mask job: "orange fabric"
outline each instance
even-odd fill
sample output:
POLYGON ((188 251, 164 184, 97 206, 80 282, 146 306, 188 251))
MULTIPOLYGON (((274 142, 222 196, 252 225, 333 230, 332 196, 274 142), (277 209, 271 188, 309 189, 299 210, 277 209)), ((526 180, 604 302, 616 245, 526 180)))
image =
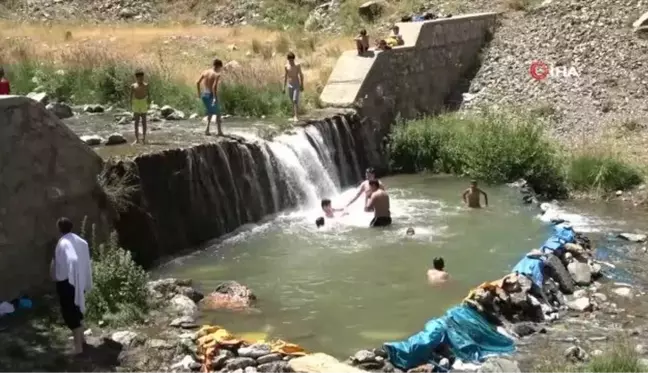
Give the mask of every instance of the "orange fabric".
POLYGON ((481 289, 486 291, 490 291, 497 290, 497 288, 502 288, 507 280, 512 277, 516 276, 516 274, 509 274, 500 279, 493 281, 483 283, 469 292, 468 296, 463 301, 471 300, 474 296, 477 291, 481 289))
MULTIPOLYGON (((210 363, 214 357, 218 355, 220 349, 237 345, 251 345, 254 341, 245 341, 236 337, 220 326, 205 325, 196 333, 198 349, 198 358, 202 361, 201 372, 208 373, 211 371, 210 363)), ((302 347, 298 345, 286 342, 282 340, 277 340, 269 343, 272 352, 285 355, 298 356, 308 355, 302 347)), ((262 339, 255 342, 258 343, 266 343, 262 339)))

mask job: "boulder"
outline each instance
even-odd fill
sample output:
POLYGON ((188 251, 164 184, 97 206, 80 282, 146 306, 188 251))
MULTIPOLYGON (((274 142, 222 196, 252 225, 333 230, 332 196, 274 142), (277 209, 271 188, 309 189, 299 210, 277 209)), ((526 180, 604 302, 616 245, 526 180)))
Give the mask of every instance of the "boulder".
POLYGON ((109 216, 101 207, 103 193, 97 182, 97 175, 101 173, 103 165, 101 158, 58 118, 41 104, 28 97, 20 96, 0 96, 0 159, 2 164, 0 174, 0 245, 2 253, 0 260, 0 300, 11 300, 22 294, 32 294, 41 289, 49 289, 51 281, 49 273, 49 261, 44 259, 49 257, 58 237, 54 225, 58 218, 65 215, 74 223, 76 232, 86 215, 88 227, 96 223, 98 239, 103 240, 109 223, 109 216))
POLYGON ((220 349, 219 354, 212 359, 211 363, 211 367, 213 371, 218 371, 225 367, 227 363, 227 361, 235 357, 234 353, 228 350, 224 349, 220 349))
POLYGON ((342 363, 333 357, 329 355, 321 353, 317 353, 292 359, 288 362, 288 366, 295 372, 312 373, 327 373, 331 372, 340 373, 362 373, 364 371, 342 363))
POLYGON ((240 310, 249 308, 253 306, 256 300, 256 296, 252 293, 250 289, 245 286, 234 281, 230 281, 221 284, 216 287, 215 291, 205 296, 199 303, 202 308, 210 310, 224 309, 235 310, 240 310))
POLYGON ((170 116, 176 112, 176 110, 172 107, 168 105, 164 105, 160 110, 161 115, 166 119, 170 116))
POLYGON ((617 295, 623 297, 632 297, 632 289, 628 287, 621 287, 611 290, 617 295))
POLYGON ((172 310, 179 314, 183 316, 189 316, 193 317, 198 311, 196 304, 191 299, 184 295, 178 295, 174 296, 171 300, 170 303, 172 310))
POLYGON ((591 271, 589 265, 585 263, 575 261, 568 264, 567 268, 574 281, 578 285, 587 285, 591 283, 591 271))
POLYGON ((237 352, 240 357, 249 357, 255 359, 271 353, 271 346, 265 343, 256 343, 249 346, 239 348, 237 352))
POLYGON ((260 365, 282 360, 282 355, 278 353, 271 353, 257 358, 257 363, 260 365))
POLYGON ((46 93, 42 92, 32 92, 28 94, 27 93, 27 97, 42 104, 47 105, 49 102, 49 97, 46 93))
POLYGON ((382 14, 384 7, 384 3, 380 0, 370 0, 359 6, 358 10, 358 14, 366 20, 371 21, 377 18, 382 14))
POLYGON ((479 368, 478 373, 520 373, 521 371, 519 367, 517 362, 507 359, 497 357, 493 358, 490 358, 479 368))
POLYGON ((182 369, 186 371, 190 371, 194 370, 199 369, 201 365, 196 361, 195 361, 193 357, 189 355, 186 355, 182 360, 172 365, 171 368, 173 370, 182 369))
POLYGON ((593 306, 590 301, 588 297, 583 297, 572 301, 567 304, 568 307, 573 310, 581 312, 584 312, 592 310, 593 306))
POLYGON ((119 331, 115 332, 111 335, 111 339, 125 347, 129 347, 135 344, 140 341, 140 337, 136 332, 130 331, 119 331))
POLYGON ((89 113, 103 113, 105 110, 103 106, 96 104, 87 104, 89 105, 84 105, 83 110, 84 112, 89 113))
POLYGON ((274 362, 260 364, 256 367, 258 372, 279 373, 290 372, 291 370, 289 366, 287 361, 276 361, 274 362))
POLYGON ((107 142, 106 140, 106 145, 110 146, 111 145, 118 145, 123 144, 127 142, 126 138, 121 134, 119 133, 114 133, 110 135, 109 136, 107 142))
POLYGON ((102 144, 105 140, 99 136, 97 135, 88 135, 84 136, 81 136, 80 139, 88 145, 91 146, 97 146, 102 144))
POLYGON ((581 347, 576 346, 572 346, 568 348, 567 348, 564 353, 566 359, 573 362, 580 362, 585 361, 589 359, 589 356, 586 351, 581 348, 581 347))
POLYGON ((647 235, 643 234, 627 233, 622 233, 618 235, 618 237, 631 242, 645 242, 647 239, 647 235))
POLYGON ((187 328, 192 328, 197 327, 197 326, 193 317, 191 316, 182 316, 170 321, 172 322, 168 325, 172 327, 184 328, 189 329, 187 328))
POLYGON ((227 362, 225 366, 225 370, 228 371, 233 371, 239 369, 244 369, 251 366, 256 366, 257 362, 252 358, 246 357, 237 357, 229 360, 227 362))
POLYGON ((68 105, 64 103, 60 103, 56 102, 58 103, 51 103, 47 104, 46 108, 60 119, 65 119, 73 117, 74 115, 72 108, 68 105))

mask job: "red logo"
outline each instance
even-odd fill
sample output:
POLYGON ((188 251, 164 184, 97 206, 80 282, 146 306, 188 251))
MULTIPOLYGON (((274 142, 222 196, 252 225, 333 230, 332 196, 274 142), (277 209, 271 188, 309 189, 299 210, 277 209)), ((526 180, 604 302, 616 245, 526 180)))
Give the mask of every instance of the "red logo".
POLYGON ((530 66, 529 71, 530 74, 532 78, 538 81, 545 79, 549 74, 550 70, 548 66, 544 62, 540 61, 533 61, 530 66))

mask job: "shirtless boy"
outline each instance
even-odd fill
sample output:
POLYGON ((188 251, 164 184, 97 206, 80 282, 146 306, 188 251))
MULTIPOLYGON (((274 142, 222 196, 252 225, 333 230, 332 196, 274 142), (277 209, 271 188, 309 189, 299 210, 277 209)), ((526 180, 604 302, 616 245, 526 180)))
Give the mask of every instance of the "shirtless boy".
POLYGON ((283 83, 284 90, 289 96, 292 103, 293 113, 293 121, 297 121, 298 115, 299 100, 300 92, 304 90, 304 78, 301 65, 295 62, 295 56, 293 52, 289 52, 287 55, 287 61, 285 68, 284 85, 283 83))
MULTIPOLYGON (((372 168, 367 168, 365 175, 366 180, 362 182, 357 193, 353 199, 345 206, 348 207, 352 204, 365 192, 365 205, 371 194, 371 191, 369 185, 370 181, 377 180, 375 176, 375 170, 372 168)), ((383 184, 379 181, 378 181, 380 189, 384 190, 385 188, 383 184)))
POLYGON ((149 84, 144 81, 144 72, 138 68, 135 73, 136 82, 131 85, 131 109, 133 113, 134 121, 135 140, 134 144, 139 143, 139 125, 141 119, 142 129, 142 143, 146 145, 147 121, 147 114, 151 101, 149 91, 149 84))
POLYGON ((365 211, 374 211, 374 217, 370 224, 370 227, 381 227, 391 225, 392 221, 390 211, 390 200, 388 194, 382 189, 380 189, 379 181, 374 179, 374 180, 369 181, 369 186, 371 194, 366 203, 365 211))
POLYGON ((221 72, 223 65, 222 61, 219 59, 214 59, 212 68, 206 70, 202 72, 197 82, 197 87, 198 95, 201 99, 205 107, 207 119, 207 124, 205 132, 205 135, 210 136, 210 128, 213 116, 216 116, 217 132, 217 136, 224 136, 221 127, 221 119, 220 102, 218 96, 218 87, 220 82, 221 72))
POLYGON ((357 51, 359 56, 363 56, 367 51, 368 53, 369 45, 369 40, 366 29, 362 29, 361 31, 360 29, 359 35, 354 39, 356 43, 357 51))
POLYGON ((329 218, 333 218, 335 216, 334 212, 342 212, 345 210, 343 209, 337 208, 333 208, 330 199, 322 199, 321 201, 321 205, 322 209, 325 214, 325 216, 329 218))
POLYGON ((438 285, 447 282, 449 278, 449 274, 445 271, 444 267, 445 267, 443 258, 439 257, 435 257, 433 261, 433 269, 428 270, 427 275, 428 283, 431 285, 438 285))
POLYGON ((480 199, 481 195, 483 194, 485 202, 485 206, 488 207, 488 197, 486 193, 477 186, 477 181, 473 180, 470 183, 470 187, 463 192, 462 197, 463 201, 469 208, 481 208, 480 199))

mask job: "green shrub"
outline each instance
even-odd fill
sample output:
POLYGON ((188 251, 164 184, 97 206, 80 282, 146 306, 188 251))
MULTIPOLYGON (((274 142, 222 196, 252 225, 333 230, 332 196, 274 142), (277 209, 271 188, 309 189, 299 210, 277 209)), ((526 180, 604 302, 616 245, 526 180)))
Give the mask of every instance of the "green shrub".
MULTIPOLYGON (((46 92, 59 100, 75 104, 101 103, 114 105, 125 108, 130 107, 129 86, 134 82, 133 73, 136 67, 108 61, 100 67, 77 67, 63 70, 51 65, 40 64, 34 61, 25 60, 4 67, 12 84, 12 88, 18 94, 26 94, 35 90, 46 92)), ((232 79, 224 79, 220 94, 223 112, 227 114, 241 116, 283 116, 291 114, 291 105, 287 95, 282 94, 281 83, 250 86, 239 83, 241 77, 237 76, 232 79)), ((146 71, 152 100, 159 105, 169 105, 182 111, 202 113, 204 109, 197 95, 195 87, 177 81, 161 70, 146 71)), ((243 72, 238 75, 248 74, 251 72, 243 72)))
POLYGON ((572 159, 567 172, 569 184, 574 190, 583 191, 593 190, 606 192, 629 189, 640 184, 643 180, 641 173, 634 167, 624 162, 618 157, 614 155, 602 153, 596 154, 587 154, 577 155, 572 159))
MULTIPOLYGON (((116 233, 112 233, 109 240, 106 244, 96 245, 96 239, 93 225, 91 238, 86 237, 91 247, 92 257, 93 287, 87 296, 87 318, 94 321, 107 320, 117 323, 125 323, 142 320, 145 314, 150 308, 147 284, 148 280, 148 275, 144 269, 134 262, 130 252, 119 247, 116 233)), ((82 235, 85 236, 86 224, 85 219, 82 228, 82 235)))
POLYGON ((393 168, 406 172, 426 170, 464 175, 491 183, 509 182, 522 178, 526 179, 538 193, 553 197, 560 197, 566 194, 563 170, 556 160, 556 148, 543 137, 542 123, 532 116, 513 113, 489 112, 481 112, 462 115, 455 113, 408 122, 395 126, 390 145, 390 151, 393 168))
POLYGON ((557 358, 549 356, 543 361, 533 367, 533 370, 539 372, 572 372, 576 373, 581 372, 604 373, 623 372, 633 373, 636 372, 646 372, 648 367, 643 365, 639 356, 630 345, 625 342, 617 342, 613 345, 611 350, 607 351, 601 355, 593 357, 590 361, 584 364, 577 364, 565 362, 562 355, 557 358))

